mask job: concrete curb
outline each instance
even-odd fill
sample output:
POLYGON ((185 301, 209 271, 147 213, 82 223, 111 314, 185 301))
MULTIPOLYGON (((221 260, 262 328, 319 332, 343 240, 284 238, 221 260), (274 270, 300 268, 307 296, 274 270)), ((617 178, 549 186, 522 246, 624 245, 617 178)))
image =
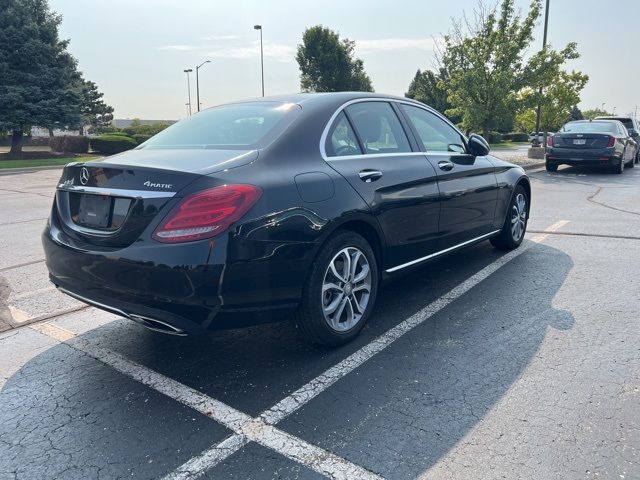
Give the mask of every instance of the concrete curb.
POLYGON ((543 160, 542 162, 538 162, 531 164, 522 166, 522 168, 526 171, 539 169, 545 167, 545 163, 543 160))
POLYGON ((5 175, 17 174, 22 173, 34 172, 42 170, 49 170, 62 169, 66 165, 57 165, 53 166, 28 167, 7 168, 5 169, 0 169, 0 176, 5 175))

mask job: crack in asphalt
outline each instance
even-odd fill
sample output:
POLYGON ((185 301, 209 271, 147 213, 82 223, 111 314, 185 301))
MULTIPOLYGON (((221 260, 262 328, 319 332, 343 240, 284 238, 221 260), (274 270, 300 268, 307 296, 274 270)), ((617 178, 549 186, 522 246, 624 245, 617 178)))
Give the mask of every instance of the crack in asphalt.
POLYGON ((37 259, 39 260, 35 260, 15 265, 7 267, 4 267, 0 268, 0 272, 2 272, 27 266, 35 264, 44 262, 46 260, 44 259, 37 259))
POLYGON ((38 218, 27 220, 22 220, 10 222, 2 223, 0 223, 0 226, 6 226, 18 224, 28 223, 32 222, 39 221, 47 220, 47 217, 43 218, 38 218))
POLYGON ((640 213, 623 209, 606 204, 598 201, 594 199, 603 189, 608 187, 598 186, 597 190, 591 195, 587 198, 588 201, 601 206, 607 208, 617 211, 634 215, 640 216, 640 213))

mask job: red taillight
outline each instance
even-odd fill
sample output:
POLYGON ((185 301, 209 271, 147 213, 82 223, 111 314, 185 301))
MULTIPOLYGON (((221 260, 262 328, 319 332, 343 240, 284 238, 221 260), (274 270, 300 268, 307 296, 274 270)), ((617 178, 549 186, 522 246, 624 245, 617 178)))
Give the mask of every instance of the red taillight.
POLYGON ((155 240, 165 243, 174 243, 194 241, 209 238, 219 234, 228 229, 230 225, 242 217, 257 201, 260 197, 262 192, 258 187, 247 185, 224 185, 199 192, 185 198, 171 211, 155 230, 152 236, 155 240))
POLYGON ((547 147, 553 147, 554 145, 553 140, 553 136, 548 136, 547 139, 547 147))
POLYGON ((616 138, 612 136, 609 136, 607 147, 614 147, 616 142, 616 138))

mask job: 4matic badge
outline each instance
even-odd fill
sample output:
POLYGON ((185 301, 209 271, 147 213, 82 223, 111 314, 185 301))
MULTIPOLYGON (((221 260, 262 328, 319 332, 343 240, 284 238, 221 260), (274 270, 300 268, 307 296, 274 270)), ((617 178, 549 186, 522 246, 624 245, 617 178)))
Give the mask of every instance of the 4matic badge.
POLYGON ((144 186, 152 188, 163 188, 168 189, 172 188, 172 184, 156 183, 149 181, 147 181, 143 183, 144 186))

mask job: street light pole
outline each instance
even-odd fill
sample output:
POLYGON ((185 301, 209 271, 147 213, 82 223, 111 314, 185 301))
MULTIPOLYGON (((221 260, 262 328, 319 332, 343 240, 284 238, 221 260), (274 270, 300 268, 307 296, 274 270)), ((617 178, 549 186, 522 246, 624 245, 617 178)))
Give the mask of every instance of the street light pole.
POLYGON ((198 66, 196 68, 196 84, 197 104, 197 109, 198 113, 200 110, 200 106, 199 87, 199 77, 198 73, 200 68, 204 65, 204 64, 212 62, 210 60, 206 60, 198 66))
POLYGON ((189 74, 194 70, 191 69, 186 69, 183 71, 187 74, 188 90, 188 100, 189 112, 189 116, 191 116, 192 112, 191 96, 190 91, 190 78, 189 74))
POLYGON ((262 25, 254 25, 254 29, 260 31, 260 46, 261 68, 261 78, 262 90, 262 94, 263 98, 265 96, 264 85, 264 72, 263 51, 263 44, 262 25))
MULTIPOLYGON (((541 108, 543 88, 541 85, 539 88, 539 97, 536 115, 536 126, 534 142, 534 146, 539 146, 540 144, 538 138, 540 126, 541 116, 541 108)), ((544 29, 543 38, 543 51, 546 46, 547 40, 548 23, 549 13, 549 6, 550 0, 546 0, 545 15, 544 29)), ((546 147, 546 130, 543 134, 543 147, 546 147)))

